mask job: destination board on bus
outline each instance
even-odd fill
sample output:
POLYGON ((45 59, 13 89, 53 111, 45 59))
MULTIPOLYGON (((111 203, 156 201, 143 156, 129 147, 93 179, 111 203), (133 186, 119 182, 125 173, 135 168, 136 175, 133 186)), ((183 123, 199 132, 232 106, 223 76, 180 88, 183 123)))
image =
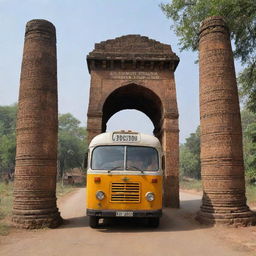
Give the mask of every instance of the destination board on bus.
POLYGON ((136 133, 113 133, 112 137, 112 141, 115 142, 139 142, 140 140, 140 135, 136 133))

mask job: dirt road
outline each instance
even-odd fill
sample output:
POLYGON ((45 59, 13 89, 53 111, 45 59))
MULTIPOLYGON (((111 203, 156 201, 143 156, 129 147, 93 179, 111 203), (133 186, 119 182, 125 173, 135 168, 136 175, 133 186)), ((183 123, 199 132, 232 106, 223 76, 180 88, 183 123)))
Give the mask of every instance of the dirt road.
POLYGON ((91 229, 88 225, 88 219, 85 215, 85 189, 79 189, 62 199, 58 203, 62 215, 66 220, 64 224, 57 229, 48 229, 33 231, 22 231, 24 230, 13 231, 8 237, 0 237, 0 255, 9 256, 43 256, 47 255, 52 256, 69 256, 74 255, 78 256, 82 255, 95 256, 121 255, 144 256, 157 255, 176 256, 198 255, 217 256, 256 255, 256 228, 252 227, 248 229, 218 228, 212 228, 199 225, 193 218, 200 205, 201 196, 185 193, 181 193, 181 209, 165 209, 160 225, 159 229, 153 229, 145 227, 139 223, 127 222, 120 221, 118 222, 104 223, 100 229, 91 229), (248 232, 255 235, 251 238, 247 236, 248 232), (241 241, 245 236, 247 237, 246 241, 241 241), (255 251, 251 250, 255 247, 255 251))

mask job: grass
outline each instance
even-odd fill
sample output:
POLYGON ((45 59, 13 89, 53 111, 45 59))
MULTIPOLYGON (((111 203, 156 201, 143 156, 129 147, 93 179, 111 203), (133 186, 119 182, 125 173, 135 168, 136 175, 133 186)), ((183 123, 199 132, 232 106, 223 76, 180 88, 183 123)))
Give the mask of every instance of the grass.
POLYGON ((6 221, 6 218, 11 216, 12 207, 13 201, 13 183, 6 184, 1 182, 0 182, 0 235, 7 235, 9 232, 9 228, 10 228, 6 221))
MULTIPOLYGON (((180 188, 186 190, 191 190, 198 191, 198 192, 202 191, 202 184, 201 180, 197 180, 189 178, 183 177, 180 180, 180 188)), ((256 205, 256 185, 246 183, 246 191, 247 203, 255 207, 256 205)))
POLYGON ((180 188, 186 190, 191 190, 198 191, 198 192, 202 191, 202 184, 201 180, 198 180, 190 178, 182 177, 180 180, 180 188))
POLYGON ((250 204, 254 206, 256 206, 256 185, 248 184, 247 183, 246 190, 246 195, 248 204, 250 204))
POLYGON ((0 183, 0 219, 1 219, 9 215, 10 215, 13 201, 13 183, 6 184, 4 183, 0 183))
MULTIPOLYGON (((11 181, 8 185, 2 182, 0 182, 0 236, 7 235, 8 235, 10 229, 10 225, 7 224, 11 221, 10 220, 12 212, 13 198, 13 184, 11 181)), ((74 190, 77 186, 75 185, 62 185, 61 183, 57 183, 56 190, 56 194, 57 198, 59 198, 69 193, 74 190)))

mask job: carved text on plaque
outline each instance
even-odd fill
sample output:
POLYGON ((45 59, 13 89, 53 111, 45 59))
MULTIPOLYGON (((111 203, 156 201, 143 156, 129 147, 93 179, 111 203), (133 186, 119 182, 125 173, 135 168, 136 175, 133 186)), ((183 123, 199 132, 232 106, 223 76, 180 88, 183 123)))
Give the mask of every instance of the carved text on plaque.
POLYGON ((150 80, 148 79, 152 80, 156 80, 160 79, 158 72, 148 72, 140 71, 136 72, 120 71, 113 71, 109 73, 111 74, 110 75, 111 79, 131 80, 150 80))

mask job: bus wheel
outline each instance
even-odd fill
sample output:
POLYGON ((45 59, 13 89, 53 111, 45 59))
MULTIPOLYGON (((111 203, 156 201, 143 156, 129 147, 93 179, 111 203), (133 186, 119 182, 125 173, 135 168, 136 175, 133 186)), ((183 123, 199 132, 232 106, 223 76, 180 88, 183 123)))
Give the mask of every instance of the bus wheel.
POLYGON ((148 226, 150 227, 157 228, 159 225, 159 217, 151 217, 153 218, 148 218, 148 226))
POLYGON ((89 224, 91 228, 97 228, 99 223, 99 218, 95 216, 89 216, 89 224))

